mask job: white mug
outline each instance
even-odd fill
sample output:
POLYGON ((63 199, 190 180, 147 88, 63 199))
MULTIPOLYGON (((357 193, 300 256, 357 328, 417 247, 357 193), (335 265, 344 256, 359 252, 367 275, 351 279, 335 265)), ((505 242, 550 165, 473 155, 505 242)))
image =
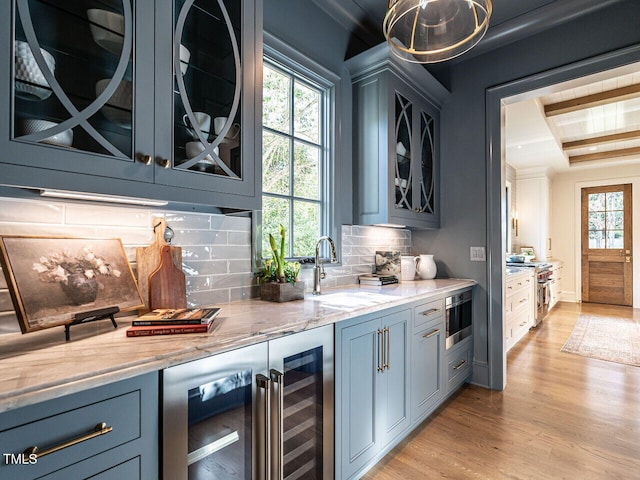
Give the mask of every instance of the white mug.
MULTIPOLYGON (((211 123, 211 116, 204 112, 192 112, 198 124, 198 129, 202 131, 205 135, 206 138, 209 135, 211 123)), ((189 128, 194 128, 191 124, 187 113, 183 117, 183 124, 189 128)), ((198 138, 196 133, 193 138, 198 138)))
POLYGON ((216 117, 214 120, 214 132, 217 136, 222 131, 228 119, 228 117, 216 117))
MULTIPOLYGON (((214 132, 217 136, 221 133, 228 120, 228 117, 216 117, 214 120, 214 132)), ((240 126, 238 123, 234 123, 224 137, 231 139, 235 139, 238 135, 240 131, 240 126)))
MULTIPOLYGON (((205 150, 205 146, 199 141, 192 142, 187 142, 185 145, 186 155, 189 159, 197 157, 199 154, 205 150)), ((203 160, 213 161, 210 155, 206 155, 203 160)), ((218 147, 214 147, 214 154, 219 155, 218 147)))

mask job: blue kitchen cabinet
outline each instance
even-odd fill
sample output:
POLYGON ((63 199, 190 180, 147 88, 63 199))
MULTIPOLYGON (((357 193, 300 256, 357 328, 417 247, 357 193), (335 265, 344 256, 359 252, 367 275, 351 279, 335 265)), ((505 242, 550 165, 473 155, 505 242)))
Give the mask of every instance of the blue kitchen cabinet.
POLYGON ((409 329, 411 318, 411 310, 397 310, 385 315, 371 314, 336 324, 336 478, 356 478, 389 450, 409 426, 409 329))
POLYGON ((83 479, 90 478, 122 480, 145 480, 159 478, 158 385, 158 374, 154 372, 92 389, 6 412, 0 415, 0 451, 4 454, 0 466, 0 477, 26 480, 38 478, 57 479, 83 479))
POLYGON ((411 355, 411 424, 421 421, 439 405, 445 393, 444 373, 445 345, 445 338, 446 332, 444 315, 443 300, 439 300, 425 305, 421 305, 415 308, 414 321, 414 332, 412 336, 411 355), (428 321, 422 322, 427 317, 428 321))
POLYGON ((356 187, 354 194, 354 211, 359 224, 391 224, 419 228, 438 228, 440 220, 439 189, 439 167, 440 109, 450 93, 420 65, 400 61, 390 51, 386 42, 346 61, 352 77, 354 110, 354 176, 356 187))
POLYGON ((261 57, 261 0, 234 1, 152 0, 111 0, 107 2, 67 0, 52 2, 13 0, 0 4, 0 51, 6 67, 0 75, 1 104, 0 127, 4 184, 39 189, 48 188, 193 203, 240 209, 255 209, 260 207, 260 106, 255 93, 260 91, 258 67, 261 57))
POLYGON ((469 377, 472 371, 472 350, 473 346, 472 341, 473 337, 468 337, 447 350, 445 358, 446 368, 447 395, 451 394, 461 386, 469 377))

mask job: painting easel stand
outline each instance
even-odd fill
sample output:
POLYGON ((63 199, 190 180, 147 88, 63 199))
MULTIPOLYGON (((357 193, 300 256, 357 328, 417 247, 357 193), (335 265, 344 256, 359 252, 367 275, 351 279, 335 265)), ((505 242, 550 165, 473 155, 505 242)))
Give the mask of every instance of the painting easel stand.
POLYGON ((70 326, 87 323, 100 320, 110 319, 114 327, 117 328, 117 324, 114 318, 114 314, 118 313, 120 310, 118 306, 117 306, 91 311, 78 313, 74 315, 74 319, 75 320, 65 325, 65 337, 66 341, 70 341, 70 326))

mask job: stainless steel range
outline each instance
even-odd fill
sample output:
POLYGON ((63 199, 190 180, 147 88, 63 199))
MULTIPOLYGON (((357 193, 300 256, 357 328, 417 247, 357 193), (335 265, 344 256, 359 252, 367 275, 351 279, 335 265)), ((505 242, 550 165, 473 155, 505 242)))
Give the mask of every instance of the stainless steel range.
POLYGON ((510 262, 505 263, 508 267, 525 268, 534 268, 537 284, 536 291, 537 305, 535 317, 535 325, 538 326, 547 316, 551 299, 550 296, 550 281, 552 274, 551 265, 544 262, 526 262, 524 263, 510 262))

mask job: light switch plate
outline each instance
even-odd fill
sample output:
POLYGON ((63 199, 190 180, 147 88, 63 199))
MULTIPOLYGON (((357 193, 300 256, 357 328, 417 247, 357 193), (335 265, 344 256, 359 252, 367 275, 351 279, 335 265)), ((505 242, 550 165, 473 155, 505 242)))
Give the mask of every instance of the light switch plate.
POLYGON ((486 257, 485 248, 484 246, 471 246, 470 249, 470 261, 477 261, 482 262, 486 261, 486 257))

